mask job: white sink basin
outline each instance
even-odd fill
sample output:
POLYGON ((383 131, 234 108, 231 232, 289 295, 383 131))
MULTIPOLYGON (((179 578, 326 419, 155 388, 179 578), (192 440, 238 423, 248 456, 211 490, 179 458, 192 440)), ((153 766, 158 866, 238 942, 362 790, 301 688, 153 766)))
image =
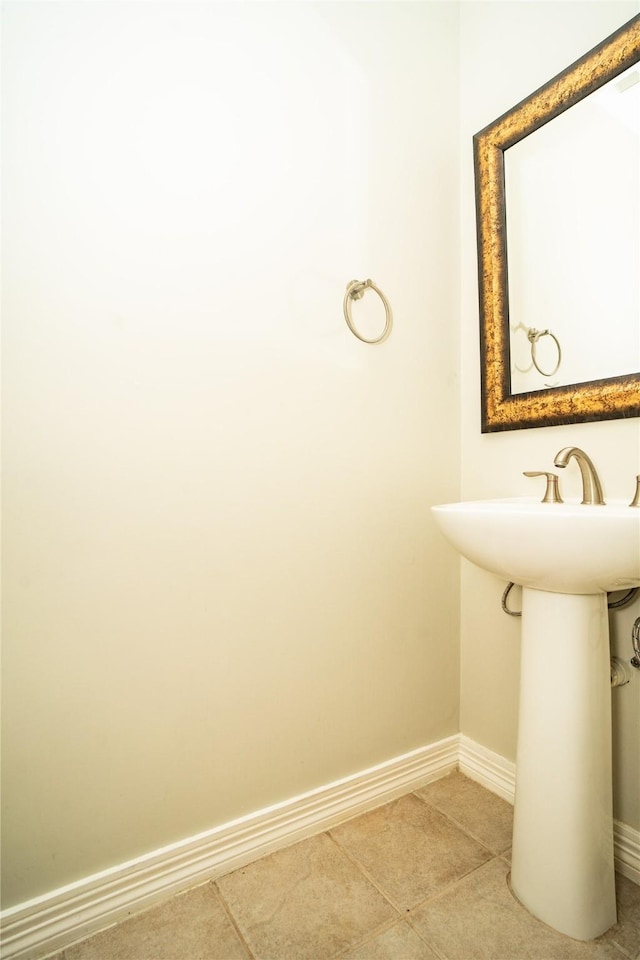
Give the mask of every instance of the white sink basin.
POLYGON ((612 792, 610 654, 606 592, 640 586, 640 509, 621 502, 592 506, 578 503, 540 503, 526 498, 453 503, 432 507, 434 518, 443 533, 465 558, 502 578, 522 585, 521 667, 511 889, 530 912, 550 926, 577 940, 590 940, 601 935, 616 922, 612 792))
POLYGON ((527 498, 513 498, 452 503, 432 507, 435 521, 447 539, 468 560, 506 580, 535 589, 564 594, 592 594, 640 586, 640 510, 623 502, 612 502, 605 505, 588 505, 575 502, 555 503, 540 503, 527 498))

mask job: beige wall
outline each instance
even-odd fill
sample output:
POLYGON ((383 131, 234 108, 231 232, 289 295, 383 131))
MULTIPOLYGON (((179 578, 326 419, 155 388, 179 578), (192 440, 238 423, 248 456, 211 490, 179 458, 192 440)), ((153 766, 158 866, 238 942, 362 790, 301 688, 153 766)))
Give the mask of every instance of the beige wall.
MULTIPOLYGON (((458 497, 458 5, 454 4, 60 4, 4 4, 4 550, 3 895, 7 906, 457 732, 458 728, 458 562, 433 529, 427 505, 458 497), (390 299, 396 319, 392 337, 381 346, 366 346, 350 335, 341 312, 345 285, 353 278, 373 277, 390 299)), ((370 293, 353 311, 363 322, 373 303, 370 293)))
MULTIPOLYGON (((583 445, 597 461, 608 496, 627 496, 640 459, 638 420, 481 436, 471 135, 639 10, 634 3, 429 3, 241 5, 5 4, 3 324, 4 385, 3 862, 5 907, 456 732, 513 759, 517 716, 519 625, 500 611, 501 581, 459 560, 430 523, 428 505, 464 497, 530 493, 520 471, 546 465, 564 443, 583 445), (380 347, 367 347, 350 336, 341 313, 346 282, 368 275, 381 285, 395 309, 393 336, 380 347)), ((617 816, 638 828, 638 682, 614 693, 617 816)), ((637 605, 612 616, 613 641, 626 658, 637 605)), ((363 319, 372 305, 369 294, 353 313, 363 319)))
MULTIPOLYGON (((480 434, 477 283, 471 138, 473 134, 539 87, 640 11, 637 0, 626 2, 583 3, 579 2, 493 2, 463 3, 461 7, 461 104, 462 327, 461 342, 462 405, 462 494, 465 499, 499 496, 533 495, 529 482, 522 474, 522 470, 549 469, 557 450, 572 443, 586 449, 598 467, 607 497, 631 499, 640 465, 640 428, 638 419, 524 430, 488 435, 480 434)), ((463 561, 461 583, 461 732, 504 756, 515 760, 519 663, 519 622, 501 612, 500 600, 505 583, 463 561)), ((640 825, 640 683, 635 676, 633 684, 613 691, 614 717, 616 817, 637 829, 640 825)), ((611 615, 613 651, 628 660, 631 654, 630 627, 640 612, 638 599, 632 606, 611 615)), ((578 496, 579 472, 570 467, 561 479, 566 496, 578 496)), ((514 589, 513 603, 516 607, 519 599, 514 589)))

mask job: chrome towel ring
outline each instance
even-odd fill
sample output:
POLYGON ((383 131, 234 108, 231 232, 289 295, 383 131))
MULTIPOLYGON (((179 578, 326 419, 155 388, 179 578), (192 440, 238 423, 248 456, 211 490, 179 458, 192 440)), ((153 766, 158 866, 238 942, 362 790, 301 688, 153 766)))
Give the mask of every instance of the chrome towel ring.
POLYGON ((373 344, 381 342, 389 335, 392 325, 392 312, 388 301, 382 292, 370 278, 364 281, 352 280, 347 286, 343 304, 343 310, 347 324, 352 333, 360 340, 365 343, 373 344), (380 298, 384 306, 385 312, 385 326, 381 334, 374 338, 367 338, 361 335, 354 325, 351 313, 351 302, 362 298, 367 287, 373 289, 380 298))
MULTIPOLYGON (((562 352, 560 343, 557 336, 549 329, 538 330, 533 327, 529 327, 520 322, 510 327, 512 332, 520 331, 524 332, 530 345, 531 357, 531 362, 527 367, 520 366, 516 360, 514 360, 514 367, 521 373, 528 373, 534 368, 543 376, 548 377, 553 376, 559 368, 562 360, 562 352), (550 370, 543 369, 537 355, 537 349, 539 341, 544 337, 548 337, 552 339, 555 345, 557 352, 557 358, 555 364, 550 370)), ((552 360, 550 357, 548 363, 552 365, 552 360)), ((545 384, 550 387, 553 384, 545 384)))
POLYGON ((555 374, 560 366, 562 357, 560 344, 557 337, 549 329, 539 330, 532 328, 528 331, 527 336, 531 345, 531 353, 533 364, 538 371, 544 376, 551 376, 555 374), (548 371, 543 370, 539 364, 537 358, 537 344, 539 340, 546 336, 550 337, 555 343, 557 350, 557 360, 555 365, 552 370, 548 371))

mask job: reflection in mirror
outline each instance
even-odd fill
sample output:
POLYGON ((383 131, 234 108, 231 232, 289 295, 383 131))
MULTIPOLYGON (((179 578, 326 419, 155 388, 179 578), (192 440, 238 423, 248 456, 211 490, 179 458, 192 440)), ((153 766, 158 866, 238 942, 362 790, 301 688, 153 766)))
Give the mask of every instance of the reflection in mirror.
POLYGON ((634 66, 505 152, 505 191, 508 216, 507 245, 512 394, 640 372, 640 67, 634 66))
POLYGON ((640 14, 540 89, 474 136, 481 337, 483 432, 595 420, 640 416, 640 150, 637 131, 640 107, 640 14))

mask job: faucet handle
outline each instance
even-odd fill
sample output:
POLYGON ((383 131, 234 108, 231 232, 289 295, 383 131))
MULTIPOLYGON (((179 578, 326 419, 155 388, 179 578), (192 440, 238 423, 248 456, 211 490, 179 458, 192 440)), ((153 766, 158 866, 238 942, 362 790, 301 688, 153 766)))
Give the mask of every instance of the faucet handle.
POLYGON ((545 476, 547 481, 545 493, 541 502, 546 503, 562 503, 563 501, 559 491, 558 481, 559 479, 557 474, 541 471, 524 471, 523 476, 532 477, 545 476))
POLYGON ((636 476, 636 489, 635 494, 633 499, 629 505, 633 507, 640 507, 640 474, 636 476))

